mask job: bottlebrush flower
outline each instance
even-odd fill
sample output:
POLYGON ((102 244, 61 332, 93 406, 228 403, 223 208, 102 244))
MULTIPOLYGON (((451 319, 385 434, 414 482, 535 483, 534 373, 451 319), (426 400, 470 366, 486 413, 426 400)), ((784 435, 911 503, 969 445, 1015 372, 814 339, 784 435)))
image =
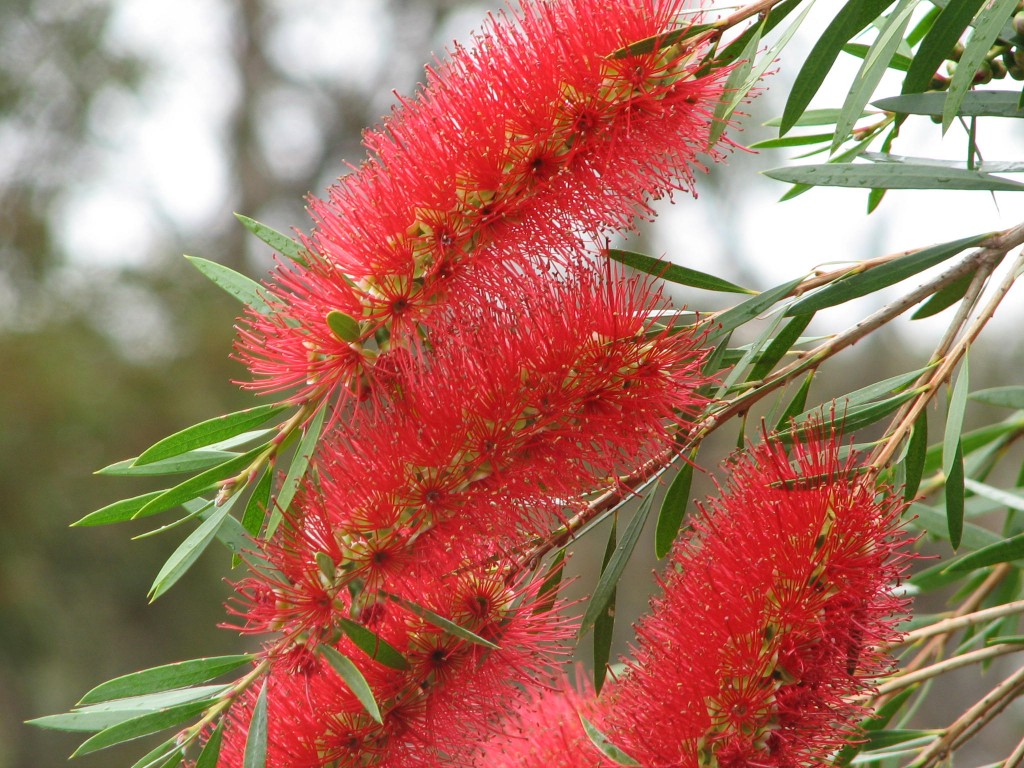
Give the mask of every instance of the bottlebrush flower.
POLYGON ((840 442, 835 434, 795 443, 791 460, 781 442, 770 441, 735 460, 723 495, 702 509, 689 536, 675 547, 662 597, 653 602, 650 615, 638 623, 635 659, 606 700, 601 726, 619 747, 646 766, 791 766, 823 764, 853 736, 853 724, 865 713, 853 702, 891 663, 879 649, 897 637, 894 627, 905 604, 890 592, 907 559, 896 551, 903 537, 898 524, 904 504, 889 488, 876 489, 872 478, 858 473, 854 457, 840 458, 840 442))
POLYGON ((649 214, 648 201, 677 189, 690 189, 698 153, 715 151, 707 146, 713 109, 722 87, 718 74, 698 75, 702 51, 684 42, 619 57, 616 53, 629 44, 677 30, 687 0, 631 0, 609 4, 595 0, 524 1, 519 9, 492 17, 471 49, 455 48, 446 62, 429 71, 426 85, 415 101, 404 101, 382 127, 365 135, 370 158, 332 187, 326 200, 310 199, 316 229, 304 239, 309 264, 281 266, 266 292, 271 314, 249 313, 243 321, 237 351, 250 367, 257 390, 290 392, 294 401, 334 392, 364 396, 375 388, 374 364, 381 349, 410 345, 441 304, 475 290, 469 276, 480 270, 512 270, 539 257, 563 260, 578 257, 585 241, 607 231, 629 227, 636 216, 649 214))

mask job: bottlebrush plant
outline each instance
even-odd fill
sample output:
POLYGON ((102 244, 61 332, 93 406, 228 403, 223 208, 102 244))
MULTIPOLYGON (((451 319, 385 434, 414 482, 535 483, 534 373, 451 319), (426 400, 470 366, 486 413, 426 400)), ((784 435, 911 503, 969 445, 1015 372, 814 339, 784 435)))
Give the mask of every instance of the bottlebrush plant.
MULTIPOLYGON (((150 595, 163 596, 216 539, 240 572, 228 612, 247 652, 176 663, 119 677, 88 692, 71 712, 33 720, 39 726, 92 733, 76 755, 169 730, 133 767, 560 766, 738 767, 904 763, 922 768, 945 760, 1024 691, 1020 666, 947 726, 924 728, 910 718, 944 672, 1017 652, 1023 496, 998 479, 1024 429, 1024 386, 970 391, 967 354, 1024 270, 1024 224, 800 276, 762 291, 607 243, 654 213, 654 200, 699 186, 694 174, 735 147, 726 135, 768 69, 791 67, 782 49, 808 17, 808 0, 760 0, 738 8, 692 7, 680 0, 526 0, 490 18, 469 48, 455 48, 365 141, 368 157, 309 205, 314 227, 293 239, 243 216, 243 224, 279 254, 276 270, 261 284, 207 260, 193 264, 244 304, 235 349, 260 404, 192 426, 107 469, 114 474, 195 474, 167 488, 114 503, 82 518, 80 526, 107 525, 183 509, 194 526, 156 575, 150 595), (843 350, 918 306, 912 320, 950 310, 949 324, 929 358, 854 392, 811 392, 817 372, 843 350), (658 502, 653 546, 664 563, 657 593, 620 662, 609 665, 619 580, 658 502), (611 530, 599 578, 582 603, 563 590, 567 553, 605 521, 611 530), (903 292, 845 330, 804 334, 820 312, 907 281, 903 292), (723 311, 680 310, 666 298, 665 285, 743 297, 723 311), (969 400, 1015 409, 1011 418, 967 432, 962 427, 969 400), (949 612, 908 617, 912 597, 957 584, 949 612), (715 477, 720 493, 686 515, 697 470, 715 477), (732 428, 744 447, 713 470, 714 434, 732 428), (574 648, 593 636, 591 677, 571 670, 574 648), (915 542, 948 541, 937 562, 914 561, 915 542), (970 517, 1001 511, 999 533, 970 517), (947 389, 945 419, 926 410, 947 389), (941 440, 929 444, 928 424, 942 421, 941 440)), ((980 162, 977 120, 1024 117, 1017 93, 982 88, 991 77, 1018 77, 1024 15, 1016 0, 970 3, 850 1, 837 7, 796 75, 770 149, 816 145, 828 162, 776 169, 767 175, 796 185, 865 187, 873 210, 889 188, 1019 191, 1021 164, 980 162), (893 156, 900 128, 921 114, 968 125, 966 163, 893 156), (855 82, 838 110, 807 109, 842 52, 863 60, 855 82), (889 70, 902 77, 902 91, 861 117, 889 70)), ((1001 764, 1024 763, 1022 740, 1001 764)))

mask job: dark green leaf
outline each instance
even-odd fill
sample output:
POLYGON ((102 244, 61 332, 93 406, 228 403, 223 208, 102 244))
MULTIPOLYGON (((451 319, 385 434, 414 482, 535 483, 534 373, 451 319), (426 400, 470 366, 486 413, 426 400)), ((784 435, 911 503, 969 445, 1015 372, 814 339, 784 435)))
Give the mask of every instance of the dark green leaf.
POLYGON ((577 635, 582 638, 593 626, 598 617, 604 612, 626 565, 636 545, 653 502, 654 494, 650 492, 642 501, 619 542, 607 566, 603 571, 590 598, 577 635))
POLYGON ((765 378, 775 366, 792 347, 809 324, 813 317, 813 313, 797 314, 775 338, 759 358, 748 377, 749 381, 759 381, 765 378))
MULTIPOLYGON (((593 652, 594 658, 594 676, 595 692, 599 694, 606 678, 612 640, 614 632, 616 589, 613 588, 605 608, 596 618, 594 622, 593 652)), ((602 574, 607 567, 616 547, 617 539, 617 515, 613 516, 602 564, 602 574)))
MULTIPOLYGON (((931 88, 933 77, 945 60, 951 56, 953 49, 985 0, 959 0, 948 4, 941 11, 923 40, 914 57, 902 86, 902 93, 906 94, 923 92, 931 88)), ((937 114, 941 114, 941 108, 937 114)))
POLYGON ((107 728, 88 739, 75 751, 72 757, 84 755, 124 742, 166 729, 184 722, 204 711, 212 702, 207 700, 175 706, 138 716, 107 728))
POLYGON ((252 659, 250 655, 237 655, 203 658, 156 667, 122 676, 104 683, 94 688, 82 697, 78 705, 83 705, 180 688, 209 680, 238 668, 252 659))
POLYGON ((911 315, 912 320, 927 318, 939 313, 958 301, 964 296, 974 278, 974 274, 968 274, 946 285, 934 294, 930 299, 911 315))
POLYGON ((612 259, 644 273, 678 284, 711 291, 752 294, 757 292, 734 284, 721 278, 646 255, 618 249, 609 249, 606 254, 612 259))
POLYGON ((268 717, 267 706, 268 684, 264 681, 259 694, 250 720, 243 757, 243 768, 265 768, 266 764, 268 740, 268 717))
POLYGON ((355 343, 359 341, 362 334, 359 322, 351 316, 337 310, 333 310, 327 313, 326 318, 327 323, 334 335, 340 340, 347 343, 355 343))
POLYGON ((760 141, 750 145, 750 149, 769 149, 811 145, 829 143, 832 139, 833 133, 822 133, 799 136, 789 136, 781 138, 771 139, 760 141))
POLYGON ((756 36, 764 36, 777 26, 794 10, 801 4, 804 0, 786 0, 771 8, 764 17, 760 24, 750 26, 746 29, 714 58, 716 67, 726 66, 740 57, 747 48, 750 39, 756 36))
POLYGON ((496 650, 501 649, 498 645, 477 635, 470 630, 457 624, 418 604, 395 595, 384 593, 387 597, 431 624, 444 630, 454 636, 472 643, 496 650))
POLYGON ((555 553, 543 582, 538 592, 536 606, 534 610, 534 614, 547 613, 553 609, 563 574, 566 548, 562 547, 555 553))
POLYGON ((174 738, 166 741, 149 752, 133 764, 132 768, 169 768, 180 764, 184 757, 183 751, 174 738))
POLYGON ((48 729, 77 732, 82 731, 91 732, 103 730, 136 717, 184 704, 213 699, 223 693, 229 687, 224 685, 207 685, 133 697, 81 707, 71 712, 57 715, 46 716, 27 721, 31 725, 48 729))
MULTIPOLYGON (((885 728, 891 720, 894 715, 903 710, 903 706, 908 698, 915 693, 915 688, 908 687, 887 700, 873 715, 861 721, 859 730, 865 734, 885 728)), ((848 766, 850 762, 863 748, 863 742, 847 743, 840 751, 835 760, 835 766, 848 766)))
POLYGON ((244 530, 248 536, 254 539, 258 538, 264 522, 269 504, 273 480, 273 467, 269 466, 264 472, 248 499, 241 522, 244 530))
POLYGON ((949 563, 946 570, 957 572, 969 571, 1005 562, 1017 560, 1024 558, 1024 533, 1012 537, 970 553, 949 563))
POLYGON ((768 290, 750 298, 714 317, 713 321, 716 326, 707 343, 714 344, 736 328, 752 320, 784 298, 790 295, 795 287, 801 283, 803 278, 798 278, 768 290))
POLYGON ((628 766, 638 766, 642 765, 615 745, 581 713, 579 716, 585 732, 592 743, 602 754, 617 765, 628 766))
POLYGON ((843 277, 798 302, 787 310, 788 315, 797 315, 830 307, 870 294, 908 278, 942 262, 963 251, 984 241, 991 234, 985 233, 923 249, 881 264, 873 268, 843 277))
POLYGON ((228 293, 260 314, 269 314, 271 310, 264 297, 265 290, 263 286, 249 278, 223 265, 198 257, 185 255, 185 258, 205 276, 228 293))
POLYGON ((833 66, 845 44, 870 24, 892 4, 892 0, 849 0, 833 19, 813 47, 791 87, 780 124, 780 136, 786 133, 797 123, 833 66))
POLYGON ((135 518, 138 512, 150 502, 162 495, 166 491, 156 491, 116 502, 89 514, 72 524, 72 526, 96 526, 128 521, 135 518))
POLYGON ((287 405, 274 404, 254 407, 204 421, 164 438, 142 453, 135 461, 135 466, 141 466, 186 453, 241 434, 264 423, 287 408, 287 405))
POLYGON ((950 543, 954 550, 959 548, 963 532, 964 520, 964 471, 962 447, 961 441, 957 441, 955 450, 945 480, 945 492, 947 523, 950 543))
POLYGON ((1024 635, 1010 635, 1008 636, 995 636, 986 640, 986 645, 1011 644, 1024 644, 1024 635))
POLYGON ((892 413, 901 405, 916 395, 912 392, 904 392, 879 401, 848 407, 844 410, 836 406, 834 416, 824 412, 821 408, 809 412, 806 417, 796 417, 791 428, 778 434, 780 438, 787 439, 808 429, 815 430, 822 426, 827 427, 838 424, 844 432, 853 432, 875 423, 892 413))
POLYGON ((402 670, 409 669, 409 663, 397 649, 378 635, 361 624, 343 617, 335 617, 334 622, 353 642, 371 658, 383 665, 393 669, 402 670))
POLYGON ((922 479, 928 444, 928 420, 927 411, 923 410, 916 420, 909 441, 907 455, 905 460, 906 472, 906 480, 904 488, 904 498, 908 503, 916 496, 922 479))
POLYGON ((1024 191, 1024 183, 1014 181, 978 171, 938 168, 933 166, 893 165, 884 165, 860 163, 824 163, 778 168, 763 172, 769 177, 784 182, 814 186, 828 186, 858 188, 940 190, 956 189, 974 191, 1024 191))
POLYGON ((980 390, 972 393, 968 396, 972 400, 990 405, 1018 409, 1024 409, 1024 386, 1018 385, 1010 385, 980 390))
POLYGON ((319 651, 338 674, 374 720, 382 725, 382 716, 370 686, 363 675, 352 661, 332 647, 327 645, 320 645, 319 651))
MULTIPOLYGON (((1000 91, 982 90, 967 92, 961 104, 958 115, 965 117, 973 117, 988 116, 1010 118, 1024 118, 1024 111, 1018 108, 1019 94, 1015 91, 1000 91)), ((938 116, 942 115, 946 100, 946 94, 942 92, 915 93, 886 98, 876 101, 873 105, 886 111, 907 114, 938 116)))
POLYGON ((213 511, 179 546, 170 556, 158 573, 149 592, 150 602, 154 601, 163 594, 181 578, 216 537, 218 531, 238 497, 234 496, 213 511))
POLYGON ((962 450, 960 443, 969 387, 969 368, 968 359, 965 355, 950 397, 943 439, 943 472, 948 475, 957 449, 962 450))
POLYGON ((667 490, 660 510, 656 526, 655 547, 656 554, 659 559, 664 557, 670 552, 681 527, 688 505, 697 450, 693 449, 667 490))
POLYGON ((216 728, 210 735, 203 749, 196 762, 194 768, 217 768, 219 759, 224 727, 224 720, 222 719, 218 724, 216 728))
POLYGON ((268 245, 276 252, 304 266, 307 264, 306 258, 307 252, 304 246, 287 236, 253 219, 235 212, 235 217, 241 222, 244 227, 262 241, 268 245))
POLYGON ((195 450, 172 458, 138 466, 135 459, 129 459, 114 463, 95 472, 94 474, 108 476, 159 476, 171 474, 179 474, 204 470, 220 464, 238 455, 236 452, 213 450, 195 450))
POLYGON ((816 372, 813 369, 805 378, 796 394, 783 411, 775 425, 773 432, 781 432, 790 428, 792 419, 799 414, 804 411, 810 387, 813 381, 816 372))
MULTIPOLYGON (((864 44, 854 43, 849 43, 843 46, 843 52, 850 54, 861 59, 865 59, 870 51, 870 46, 864 44)), ((911 62, 910 58, 896 52, 891 58, 888 64, 888 68, 900 71, 907 71, 911 62)))
POLYGON ((323 401, 315 414, 306 425, 305 432, 297 448, 280 489, 273 503, 273 510, 267 525, 266 538, 272 536, 292 501, 305 476, 318 443, 319 438, 329 406, 323 401))
POLYGON ((942 129, 944 133, 952 123, 955 117, 961 113, 962 103, 968 92, 973 86, 975 74, 987 56, 1003 25, 1016 9, 1017 0, 989 0, 975 20, 973 31, 967 41, 948 88, 942 114, 942 129))

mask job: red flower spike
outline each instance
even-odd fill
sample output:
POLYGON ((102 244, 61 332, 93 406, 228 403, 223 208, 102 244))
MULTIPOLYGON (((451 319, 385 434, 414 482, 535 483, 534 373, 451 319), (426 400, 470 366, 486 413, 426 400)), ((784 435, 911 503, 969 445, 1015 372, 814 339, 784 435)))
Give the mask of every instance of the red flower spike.
POLYGON ((730 480, 721 497, 702 509, 689 536, 676 546, 662 597, 653 602, 651 614, 638 624, 635 662, 605 697, 600 725, 614 742, 645 766, 786 767, 824 763, 853 736, 853 725, 863 713, 852 701, 892 664, 879 650, 898 636, 893 628, 906 605, 890 591, 901 575, 907 556, 896 551, 904 538, 898 522, 904 505, 888 488, 877 489, 872 478, 858 473, 854 456, 842 460, 838 436, 810 437, 794 445, 792 462, 781 444, 772 440, 738 458, 730 468, 730 480))
POLYGON ((310 199, 316 229, 303 242, 309 253, 308 266, 281 267, 267 292, 276 317, 251 312, 242 320, 238 353, 252 371, 256 390, 290 393, 295 402, 335 391, 348 400, 374 390, 374 348, 341 344, 325 319, 331 310, 347 314, 363 325, 365 343, 383 330, 387 347, 414 347, 421 325, 436 326, 435 310, 453 300, 452 291, 466 291, 468 276, 479 271, 514 275, 523 264, 543 256, 566 262, 583 253, 583 240, 632 226, 636 217, 650 215, 648 201, 679 189, 690 189, 698 154, 707 152, 713 110, 723 88, 719 72, 698 77, 702 51, 678 44, 620 58, 610 56, 627 45, 677 29, 686 0, 635 0, 610 4, 594 0, 524 1, 518 9, 491 18, 471 49, 456 48, 436 70, 428 70, 427 83, 416 100, 403 102, 382 127, 365 135, 370 158, 331 188, 327 200, 310 199))

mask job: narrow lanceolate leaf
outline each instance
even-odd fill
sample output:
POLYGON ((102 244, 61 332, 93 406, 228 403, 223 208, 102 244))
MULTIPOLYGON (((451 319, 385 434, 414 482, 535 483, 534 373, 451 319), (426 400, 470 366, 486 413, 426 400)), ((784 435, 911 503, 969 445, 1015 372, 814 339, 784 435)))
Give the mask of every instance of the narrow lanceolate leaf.
POLYGON ((249 725, 244 752, 242 768, 265 768, 266 764, 268 741, 268 707, 267 703, 268 687, 267 682, 264 681, 253 710, 249 725))
POLYGON ((115 502, 89 514, 72 524, 72 526, 95 526, 123 522, 133 519, 139 511, 151 501, 162 495, 166 491, 156 491, 115 502))
POLYGON ((194 768, 216 768, 219 761, 220 752, 222 741, 224 726, 223 718, 218 724, 216 729, 211 733, 196 762, 194 768))
POLYGON ((205 710, 212 702, 208 700, 179 705, 155 712, 145 714, 112 726, 98 733, 84 742, 74 753, 72 757, 84 755, 121 743, 164 730, 183 723, 205 710))
POLYGON ((709 338, 708 343, 715 344, 727 334, 742 325, 752 320, 786 297, 790 295, 794 288, 802 282, 802 278, 797 278, 761 293, 723 312, 714 319, 715 329, 709 338))
POLYGON ((780 135, 787 133, 797 122, 830 72, 844 45, 870 24, 892 4, 893 0, 848 0, 816 42, 798 74, 789 94, 780 123, 780 135))
POLYGON ((977 245, 989 237, 991 233, 984 233, 923 249, 884 263, 870 269, 845 276, 796 303, 786 313, 790 315, 797 315, 827 308, 870 294, 908 278, 942 262, 969 248, 977 245))
POLYGON ((579 716, 585 732, 590 740, 603 755, 618 765, 627 766, 640 766, 641 764, 627 754, 613 743, 581 713, 579 716))
POLYGON ((481 637, 470 630, 457 624, 422 606, 398 596, 386 593, 381 594, 433 625, 444 630, 454 636, 472 643, 496 650, 501 648, 494 643, 481 637))
POLYGON ((276 252, 302 265, 306 265, 307 251, 302 245, 286 235, 275 230, 270 227, 242 214, 234 213, 235 217, 239 220, 246 229, 272 248, 276 252))
POLYGON ((409 668, 409 663, 397 649, 378 635, 359 623, 342 617, 334 618, 335 624, 362 650, 373 659, 382 664, 393 669, 404 670, 409 668))
POLYGON ((670 552, 684 520, 690 496, 694 466, 697 450, 695 449, 689 455, 680 470, 673 479, 664 497, 657 521, 655 540, 655 550, 657 558, 662 559, 670 552))
POLYGON ((946 93, 946 99, 942 114, 942 129, 944 133, 959 114, 965 97, 973 84, 975 74, 983 62, 1005 23, 1016 10, 1017 0, 989 0, 977 16, 972 33, 967 41, 946 93))
MULTIPOLYGON (((605 608, 596 618, 594 624, 593 652, 594 658, 594 678, 595 692, 599 694, 606 678, 614 627, 616 591, 614 587, 605 608)), ((618 516, 613 516, 602 564, 602 574, 615 550, 617 540, 618 516)))
POLYGON ((796 315, 774 339, 759 357, 748 377, 749 381, 759 381, 765 378, 797 341, 812 319, 814 312, 796 315))
POLYGON ((972 393, 968 396, 972 400, 990 405, 1018 409, 1024 409, 1024 386, 1018 385, 1005 386, 981 390, 972 393))
POLYGON ((272 535, 288 509, 305 476, 316 448, 329 405, 322 403, 306 427, 305 433, 300 441, 280 489, 273 503, 273 510, 267 525, 267 538, 272 535))
POLYGON ((965 494, 963 452, 961 443, 958 439, 945 480, 945 494, 947 523, 950 543, 954 550, 959 548, 963 532, 964 522, 964 498, 965 494))
MULTIPOLYGON (((964 97, 959 110, 960 115, 966 117, 977 117, 986 116, 1010 118, 1024 118, 1024 111, 1018 105, 1019 91, 996 91, 969 91, 964 97)), ((873 105, 886 111, 904 114, 926 115, 937 117, 942 115, 946 102, 946 95, 943 91, 930 93, 916 93, 886 98, 873 102, 873 105)))
POLYGON ((895 10, 887 17, 879 28, 878 35, 868 51, 844 101, 836 127, 832 147, 833 153, 844 143, 852 131, 856 121, 878 86, 901 42, 916 4, 913 0, 900 0, 895 10))
MULTIPOLYGON (((903 83, 902 90, 904 94, 923 92, 931 87, 933 77, 947 58, 985 0, 960 0, 947 4, 941 11, 922 41, 914 57, 903 83)), ((941 97, 939 101, 944 101, 944 94, 936 94, 941 97)))
POLYGON ((553 609, 562 577, 564 573, 564 567, 566 548, 562 547, 555 553, 543 582, 537 594, 537 601, 534 614, 546 613, 553 609))
POLYGON ((80 707, 68 713, 41 717, 28 721, 31 725, 47 729, 77 732, 96 732, 137 717, 185 704, 213 700, 229 688, 225 685, 208 685, 162 692, 80 707))
POLYGON ((179 765, 184 758, 184 752, 173 737, 149 752, 133 764, 131 768, 168 768, 179 765))
POLYGON ((967 478, 965 481, 965 487, 973 493, 1015 510, 1024 511, 1024 496, 1006 490, 1000 489, 973 479, 967 478))
POLYGON ((974 274, 967 274, 962 277, 946 285, 934 294, 910 316, 913 321, 933 316, 943 311, 964 297, 974 278, 974 274))
POLYGON ((645 273, 673 283, 706 290, 722 292, 755 294, 755 291, 742 287, 718 277, 643 254, 617 249, 609 249, 607 255, 614 260, 645 273))
POLYGON ((1020 534, 990 545, 955 560, 949 564, 946 570, 953 572, 960 572, 967 571, 1024 558, 1024 534, 1020 534))
POLYGON ((247 502, 241 521, 242 526, 248 536, 254 539, 258 537, 263 526, 269 504, 273 481, 273 465, 266 469, 254 488, 247 502))
POLYGON ((200 449, 170 458, 139 466, 135 463, 137 459, 129 459, 114 463, 96 471, 95 474, 103 476, 158 476, 196 472, 211 468, 239 455, 235 452, 218 450, 204 450, 200 449))
POLYGON ((578 632, 578 637, 583 637, 593 626, 598 617, 605 611, 617 584, 639 538, 653 503, 654 494, 649 493, 643 500, 619 541, 590 598, 578 632))
POLYGON ((141 454, 134 462, 134 466, 141 466, 184 454, 241 434, 264 423, 283 411, 289 406, 275 404, 258 406, 207 420, 182 430, 159 441, 141 454))
POLYGON ((251 660, 251 655, 242 654, 226 656, 203 658, 156 667, 122 676, 104 683, 94 688, 84 695, 78 705, 92 704, 99 702, 180 688, 209 680, 238 668, 251 660))
POLYGON ((948 475, 957 447, 960 446, 963 423, 969 389, 969 373, 968 358, 965 356, 950 397, 943 439, 943 472, 948 475))
POLYGON ((790 428, 792 420, 799 414, 804 411, 809 391, 815 375, 815 371, 813 370, 806 376, 797 392, 789 403, 783 410, 776 423, 773 430, 775 432, 781 432, 790 428))
POLYGON ((926 411, 922 411, 916 420, 912 430, 905 460, 906 478, 904 489, 904 498, 908 503, 915 497, 920 486, 927 454, 928 442, 928 419, 926 411))
POLYGON ((846 163, 826 163, 785 167, 764 171, 765 176, 784 182, 812 186, 828 186, 854 188, 941 190, 955 189, 973 191, 1024 191, 1024 183, 1014 181, 978 171, 940 168, 931 165, 846 163))
POLYGON ((254 310, 262 314, 269 314, 271 310, 264 297, 264 289, 259 283, 223 265, 198 257, 186 255, 186 259, 210 280, 240 301, 254 310))
POLYGON ((341 677, 366 710, 377 723, 382 723, 381 712, 371 689, 365 678, 353 662, 335 649, 326 645, 322 645, 319 650, 331 666, 341 677))
POLYGON ((210 514, 179 546, 168 559, 158 573, 149 592, 150 602, 154 601, 163 594, 183 576, 216 537, 218 531, 238 497, 234 496, 210 514))

